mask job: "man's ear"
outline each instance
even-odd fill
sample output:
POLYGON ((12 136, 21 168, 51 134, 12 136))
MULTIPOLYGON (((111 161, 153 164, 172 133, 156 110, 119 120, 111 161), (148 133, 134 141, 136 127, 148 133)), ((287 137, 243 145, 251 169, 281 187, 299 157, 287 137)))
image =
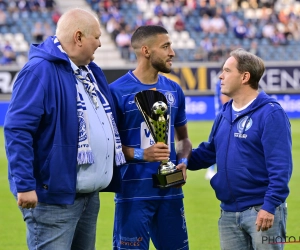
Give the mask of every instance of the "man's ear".
POLYGON ((74 39, 76 44, 80 47, 82 46, 82 32, 78 30, 74 33, 74 39))
POLYGON ((248 83, 248 82, 250 79, 250 73, 248 72, 244 72, 243 75, 242 79, 243 83, 248 83))
POLYGON ((150 56, 149 47, 147 46, 142 46, 141 50, 143 55, 147 58, 151 57, 150 56))

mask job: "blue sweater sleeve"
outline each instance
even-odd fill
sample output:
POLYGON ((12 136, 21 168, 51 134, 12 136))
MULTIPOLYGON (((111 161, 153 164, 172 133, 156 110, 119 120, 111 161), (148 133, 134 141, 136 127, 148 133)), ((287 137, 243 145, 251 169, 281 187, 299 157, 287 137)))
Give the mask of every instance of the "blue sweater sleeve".
POLYGON ((191 170, 197 170, 210 167, 216 163, 216 151, 214 143, 214 136, 218 128, 222 118, 223 117, 219 114, 216 118, 213 125, 209 138, 208 142, 203 142, 199 144, 198 148, 192 150, 191 157, 189 158, 188 165, 188 169, 191 170))
POLYGON ((8 160, 10 176, 13 176, 16 187, 18 192, 22 192, 34 190, 36 189, 36 182, 33 173, 33 163, 34 159, 33 146, 33 137, 37 130, 40 121, 44 111, 43 99, 45 98, 42 84, 39 84, 40 80, 32 71, 24 70, 19 73, 18 78, 14 84, 13 92, 11 101, 5 118, 4 129, 6 144, 6 151, 8 160))
POLYGON ((215 152, 210 149, 211 147, 211 143, 209 142, 202 142, 198 147, 198 148, 192 150, 191 156, 188 162, 188 167, 186 167, 190 170, 197 170, 210 167, 211 166, 216 163, 215 156, 215 152))
POLYGON ((289 193, 288 183, 290 179, 292 171, 292 148, 291 129, 289 121, 282 109, 278 109, 267 117, 264 124, 264 128, 262 136, 262 142, 269 179, 269 183, 267 191, 264 198, 264 202, 262 209, 274 214, 276 207, 285 201, 289 193))

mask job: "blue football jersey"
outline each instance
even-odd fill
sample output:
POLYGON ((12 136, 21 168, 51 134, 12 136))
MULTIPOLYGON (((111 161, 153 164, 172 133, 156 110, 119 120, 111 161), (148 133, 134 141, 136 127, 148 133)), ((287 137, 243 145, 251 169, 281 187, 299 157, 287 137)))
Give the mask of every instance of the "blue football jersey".
MULTIPOLYGON (((137 79, 131 71, 129 72, 111 84, 110 87, 114 100, 117 112, 118 120, 118 127, 121 139, 123 145, 130 147, 146 149, 155 143, 141 113, 137 107, 134 98, 137 93, 141 91, 150 89, 158 91, 165 95, 168 102, 169 122, 168 145, 170 149, 170 159, 176 166, 176 157, 174 137, 174 127, 179 127, 185 125, 187 121, 185 113, 185 96, 180 86, 175 82, 159 74, 157 83, 153 84, 143 84, 137 79)), ((122 186, 122 192, 116 194, 116 202, 139 200, 170 199, 183 198, 182 188, 164 188, 166 189, 153 188, 152 175, 157 173, 160 162, 149 162, 134 160, 132 161, 127 161, 127 164, 121 166, 122 186)))

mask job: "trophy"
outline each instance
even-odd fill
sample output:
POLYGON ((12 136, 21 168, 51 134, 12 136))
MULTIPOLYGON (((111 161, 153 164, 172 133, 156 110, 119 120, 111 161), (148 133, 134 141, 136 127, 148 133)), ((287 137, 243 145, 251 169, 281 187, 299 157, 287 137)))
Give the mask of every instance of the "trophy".
MULTIPOLYGON (((142 114, 145 122, 156 144, 157 143, 163 143, 167 144, 168 140, 169 126, 169 122, 170 116, 168 113, 168 107, 166 98, 161 92, 153 90, 146 90, 140 92, 135 95, 135 102, 139 110, 142 114)), ((166 159, 159 165, 157 174, 152 174, 153 183, 153 187, 159 188, 163 188, 175 186, 185 183, 185 181, 183 177, 182 170, 177 170, 175 165, 168 159, 166 159)))

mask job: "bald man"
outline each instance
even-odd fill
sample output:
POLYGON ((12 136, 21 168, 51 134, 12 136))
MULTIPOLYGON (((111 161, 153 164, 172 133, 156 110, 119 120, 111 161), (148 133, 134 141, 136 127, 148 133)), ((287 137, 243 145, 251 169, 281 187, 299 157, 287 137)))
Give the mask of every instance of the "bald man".
POLYGON ((62 15, 57 25, 56 36, 48 37, 43 43, 32 45, 29 52, 29 61, 20 72, 14 86, 10 106, 5 119, 4 129, 6 144, 10 188, 16 199, 27 226, 27 244, 29 249, 58 250, 94 250, 97 219, 99 208, 99 191, 107 187, 112 180, 113 170, 113 165, 122 165, 125 161, 118 132, 115 125, 115 109, 105 76, 100 68, 93 62, 95 50, 101 46, 100 38, 101 34, 99 21, 93 14, 81 9, 72 9, 62 15))

